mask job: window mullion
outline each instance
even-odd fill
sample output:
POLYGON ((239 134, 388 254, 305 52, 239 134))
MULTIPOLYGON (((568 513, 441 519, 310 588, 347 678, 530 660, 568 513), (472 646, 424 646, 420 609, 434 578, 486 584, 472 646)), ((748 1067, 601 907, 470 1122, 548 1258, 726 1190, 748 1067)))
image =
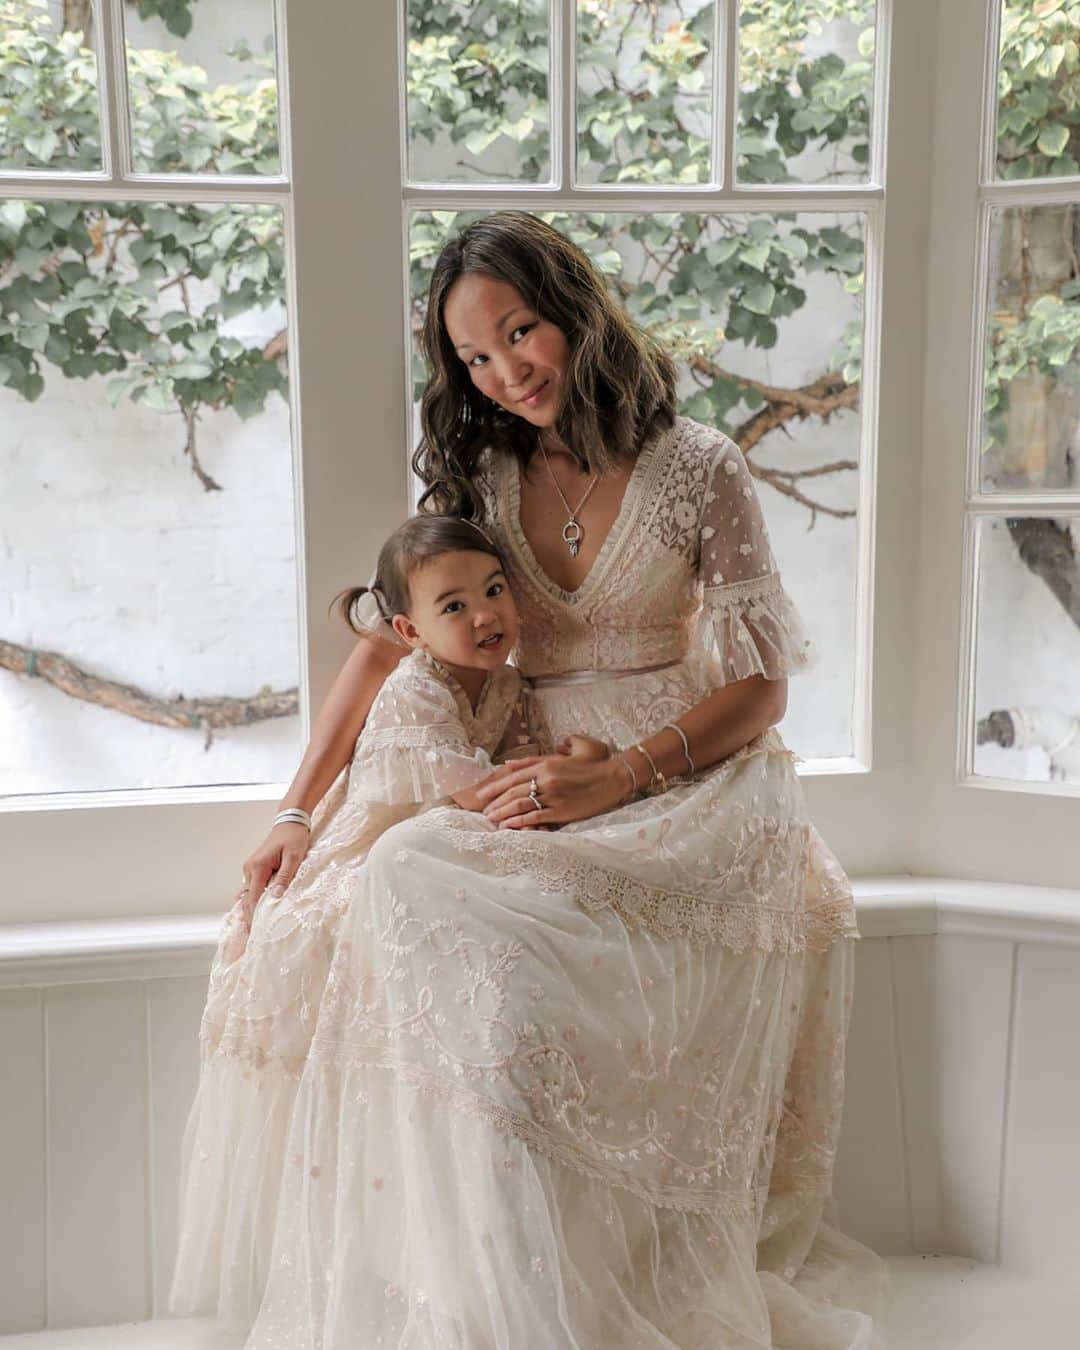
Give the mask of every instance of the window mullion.
POLYGON ((735 190, 739 96, 739 0, 716 0, 715 52, 714 57, 713 178, 727 193, 735 190))
POLYGON ((551 125, 551 182, 557 191, 570 193, 576 180, 576 0, 552 0, 549 60, 550 79, 549 98, 551 125))
POLYGON ((101 113, 103 165, 106 177, 114 182, 125 179, 131 172, 131 145, 126 56, 121 0, 98 0, 97 53, 99 77, 99 104, 101 113))

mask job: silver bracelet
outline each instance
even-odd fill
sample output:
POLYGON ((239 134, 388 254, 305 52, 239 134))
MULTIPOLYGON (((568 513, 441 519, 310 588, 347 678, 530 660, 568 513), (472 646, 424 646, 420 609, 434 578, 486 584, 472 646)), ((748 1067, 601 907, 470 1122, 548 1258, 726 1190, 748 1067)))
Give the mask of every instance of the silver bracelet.
POLYGON ((691 776, 695 774, 696 770, 692 759, 689 750, 687 738, 682 728, 673 722, 665 725, 664 729, 671 729, 675 731, 680 738, 691 776))
POLYGON ((274 819, 274 826, 283 823, 297 823, 303 825, 310 831, 312 827, 311 817, 309 813, 300 808, 288 808, 279 812, 274 819))

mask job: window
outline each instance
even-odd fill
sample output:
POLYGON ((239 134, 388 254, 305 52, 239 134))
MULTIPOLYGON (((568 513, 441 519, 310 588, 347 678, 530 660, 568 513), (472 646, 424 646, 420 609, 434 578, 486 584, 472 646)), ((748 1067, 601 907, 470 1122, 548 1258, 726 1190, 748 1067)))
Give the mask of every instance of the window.
MULTIPOLYGON (((446 237, 469 220, 507 203, 539 213, 588 252, 632 317, 678 358, 681 412, 730 433, 741 444, 757 482, 782 574, 819 642, 821 667, 791 686, 786 732, 791 746, 817 771, 869 767, 869 627, 866 620, 877 360, 875 333, 884 209, 881 68, 875 57, 879 8, 872 0, 813 0, 795 6, 762 0, 720 6, 695 0, 580 0, 572 6, 510 0, 435 5, 408 0, 406 17, 407 223, 411 264, 411 330, 419 329, 432 264, 446 237)), ((414 355, 413 388, 418 397, 427 375, 414 355)))
POLYGON ((1080 790, 1080 416, 1080 131, 1075 124, 1075 99, 1080 86, 1080 8, 1057 0, 1005 0, 1000 6, 996 52, 988 84, 997 97, 987 100, 978 243, 982 338, 975 375, 983 397, 973 432, 968 491, 966 544, 971 578, 969 704, 961 744, 961 775, 976 784, 984 780, 1074 793, 1080 790))
POLYGON ((0 419, 3 423, 2 588, 6 596, 3 671, 0 675, 0 794, 16 796, 278 782, 291 776, 300 747, 295 510, 288 390, 286 179, 282 177, 272 0, 235 9, 219 0, 143 0, 118 7, 54 0, 0 0, 0 163, 11 172, 0 180, 0 419))
MULTIPOLYGON (((267 12, 262 1, 170 0, 175 27, 192 19, 186 38, 144 14, 147 0, 100 0, 79 70, 87 88, 77 133, 27 138, 25 93, 0 127, 0 239, 24 203, 156 210, 279 213, 284 265, 280 312, 253 306, 252 322, 287 324, 288 403, 275 388, 252 419, 221 411, 247 441, 252 487, 291 480, 277 516, 264 505, 220 536, 248 567, 256 538, 272 536, 275 555, 220 659, 238 683, 202 686, 210 694, 296 690, 296 714, 252 729, 295 736, 279 761, 238 772, 232 786, 190 773, 187 786, 55 792, 8 798, 0 809, 4 920, 224 910, 245 855, 263 836, 301 743, 353 640, 325 611, 336 591, 368 578, 380 541, 408 509, 412 411, 421 372, 409 350, 431 258, 455 220, 502 206, 525 206, 571 228, 640 317, 683 345, 683 399, 748 445, 782 569, 823 651, 823 668, 793 682, 785 736, 805 758, 803 785, 814 822, 852 875, 906 873, 1076 886, 1075 788, 1050 773, 1046 751, 977 741, 979 724, 1036 694, 1057 713, 1076 712, 1074 628, 1055 592, 1022 560, 1017 542, 1034 538, 1068 556, 1080 506, 1061 444, 1074 396, 1074 358, 1057 363, 1072 305, 1055 254, 1076 195, 1075 151, 1045 136, 1039 177, 1017 178, 994 166, 1002 20, 997 0, 858 0, 655 8, 574 0, 444 0, 440 35, 419 0, 373 5, 278 0, 274 8, 281 169, 180 165, 190 148, 125 131, 125 32, 191 66, 202 13, 212 26, 267 12), (1039 336, 1044 381, 987 373, 1018 329, 1022 290, 1010 272, 1023 208, 1030 213, 1029 337, 1039 336), (621 35, 602 21, 623 13, 633 84, 611 63, 621 35), (513 15, 515 43, 493 44, 492 16, 513 15), (806 32, 786 43, 775 25, 796 15, 806 32), (813 513, 784 487, 845 514, 813 513), (279 439, 257 435, 275 417, 279 439)), ((171 417, 123 394, 116 411, 141 419, 121 447, 102 431, 94 453, 116 455, 109 509, 123 510, 126 472, 174 483, 185 527, 241 495, 201 485, 171 417)), ((8 485, 65 449, 61 427, 89 430, 87 390, 124 372, 67 378, 42 352, 45 387, 35 403, 6 383, 0 393, 24 417, 41 415, 42 433, 5 461, 0 569, 16 575, 27 539, 12 549, 8 485), (60 396, 74 401, 57 421, 43 411, 60 396)), ((54 553, 109 518, 81 489, 93 459, 76 461, 54 553)), ((42 721, 22 781, 43 753, 74 757, 70 724, 42 721)), ((80 0, 33 6, 0 0, 0 15, 47 17, 54 32, 80 0)), ((1015 6, 1029 20, 1076 23, 1075 0, 1015 6)), ((170 692, 156 669, 124 665, 103 673, 157 694, 170 692)), ((65 575, 38 562, 35 584, 50 622, 65 575)), ((1072 38, 1050 40, 1054 82, 1075 71, 1072 38)), ((228 735, 177 731, 197 744, 200 771, 228 735)), ((0 731, 6 771, 25 721, 11 712, 0 731)), ((222 34, 222 48, 245 36, 257 71, 266 27, 222 34)), ((209 71, 204 94, 236 82, 231 57, 209 71)), ((1022 159, 1036 154, 1014 111, 1005 118, 1022 159)), ((217 620, 191 611, 186 644, 217 620)), ((203 470, 222 472, 217 450, 198 442, 203 470)), ((0 337, 1 381, 11 377, 9 332, 0 337)), ((137 640, 114 645, 125 662, 143 661, 137 640)), ((47 689, 58 709, 75 709, 72 696, 47 689)), ((183 585, 182 569, 158 567, 165 582, 183 585)), ((8 688, 38 681, 0 669, 8 688)), ((7 626, 19 608, 3 591, 7 626)), ((65 624, 48 641, 63 653, 65 624)))

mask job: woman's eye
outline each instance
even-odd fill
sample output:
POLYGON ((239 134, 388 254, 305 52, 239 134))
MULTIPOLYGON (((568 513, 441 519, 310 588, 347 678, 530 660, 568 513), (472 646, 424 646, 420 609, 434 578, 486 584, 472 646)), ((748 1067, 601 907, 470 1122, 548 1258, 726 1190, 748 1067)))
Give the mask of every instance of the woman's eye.
POLYGON ((531 330, 534 325, 530 324, 526 324, 517 327, 511 335, 512 339, 517 333, 525 333, 531 330))
POLYGON ((481 355, 482 354, 478 354, 470 359, 469 363, 468 363, 470 367, 474 366, 477 361, 483 361, 487 358, 481 355))

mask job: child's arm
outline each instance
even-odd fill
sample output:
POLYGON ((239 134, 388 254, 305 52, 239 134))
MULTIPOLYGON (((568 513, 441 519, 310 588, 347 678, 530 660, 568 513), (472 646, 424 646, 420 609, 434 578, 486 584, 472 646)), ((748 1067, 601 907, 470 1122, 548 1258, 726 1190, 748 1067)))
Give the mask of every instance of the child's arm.
POLYGON ((476 786, 469 786, 451 795, 451 800, 462 809, 469 811, 482 811, 482 806, 477 796, 476 786))
POLYGON ((611 748, 604 742, 598 739, 578 734, 571 734, 564 738, 556 747, 556 753, 571 757, 596 761, 608 758, 611 754, 611 748))

